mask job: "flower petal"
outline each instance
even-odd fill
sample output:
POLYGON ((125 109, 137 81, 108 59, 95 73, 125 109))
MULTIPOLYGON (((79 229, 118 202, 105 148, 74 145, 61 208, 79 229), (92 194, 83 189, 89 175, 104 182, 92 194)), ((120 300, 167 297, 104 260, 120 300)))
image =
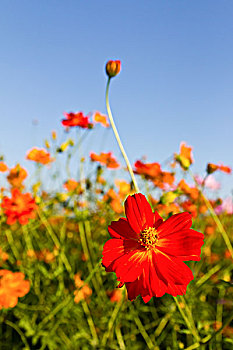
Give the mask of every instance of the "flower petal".
POLYGON ((117 221, 112 221, 108 228, 109 233, 112 238, 118 238, 122 239, 122 238, 138 240, 138 234, 135 234, 137 233, 133 231, 126 218, 121 218, 117 221))
POLYGON ((124 282, 132 282, 137 279, 140 275, 142 271, 143 264, 147 253, 145 249, 141 245, 136 242, 132 240, 124 239, 111 239, 105 243, 103 251, 103 256, 102 263, 105 267, 107 272, 115 272, 119 281, 124 282))
POLYGON ((163 296, 166 292, 168 285, 162 277, 155 263, 154 264, 153 254, 147 254, 147 260, 144 264, 142 273, 139 278, 135 281, 131 283, 125 283, 127 289, 128 295, 129 300, 133 300, 140 294, 146 304, 153 296, 159 297, 163 296))
POLYGON ((156 210, 154 213, 154 219, 155 223, 154 224, 154 228, 156 229, 163 223, 163 219, 162 218, 158 213, 156 210))
POLYGON ((174 257, 171 257, 157 250, 158 251, 155 251, 153 256, 153 260, 156 264, 156 266, 158 269, 158 277, 164 281, 165 280, 168 286, 169 285, 188 285, 191 280, 193 279, 193 275, 192 272, 189 267, 178 258, 174 257))
POLYGON ((157 247, 160 251, 165 253, 165 254, 174 256, 179 257, 184 261, 192 260, 195 261, 200 261, 201 248, 204 242, 204 235, 197 231, 190 229, 179 231, 163 237, 158 240, 157 247))
POLYGON ((149 203, 144 195, 140 193, 136 193, 136 194, 128 196, 125 202, 125 210, 126 216, 131 227, 136 233, 140 233, 145 227, 153 227, 154 221, 154 214, 149 203))
POLYGON ((173 296, 182 295, 184 295, 185 294, 187 289, 187 285, 178 285, 172 284, 170 285, 169 283, 166 293, 167 293, 173 296))
POLYGON ((176 232, 190 228, 192 224, 192 218, 191 214, 187 212, 183 212, 183 213, 174 214, 160 225, 158 229, 159 237, 160 238, 164 237, 176 232))

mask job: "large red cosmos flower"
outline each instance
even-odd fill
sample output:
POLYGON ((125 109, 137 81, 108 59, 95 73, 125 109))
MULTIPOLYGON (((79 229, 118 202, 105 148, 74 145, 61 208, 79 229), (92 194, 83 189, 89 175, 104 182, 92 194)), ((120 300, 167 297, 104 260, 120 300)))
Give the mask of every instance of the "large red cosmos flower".
POLYGON ((117 221, 113 221, 109 227, 109 233, 112 238, 105 243, 103 251, 103 258, 102 263, 107 272, 116 272, 117 280, 121 282, 118 287, 126 286, 129 300, 133 300, 140 294, 146 304, 153 296, 160 297, 167 293, 174 296, 186 294, 187 285, 194 278, 192 272, 184 262, 190 260, 199 261, 204 235, 190 228, 192 224, 191 215, 186 212, 175 214, 165 221, 160 216, 155 210, 154 214, 149 203, 143 194, 138 193, 127 197, 125 203, 125 208, 126 218, 121 218, 117 221))

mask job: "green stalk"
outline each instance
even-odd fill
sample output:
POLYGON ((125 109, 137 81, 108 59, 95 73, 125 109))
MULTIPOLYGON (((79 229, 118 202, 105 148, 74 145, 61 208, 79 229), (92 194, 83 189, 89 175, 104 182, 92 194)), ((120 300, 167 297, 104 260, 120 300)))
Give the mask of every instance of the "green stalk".
POLYGON ((108 114, 109 119, 115 136, 120 149, 122 154, 124 158, 129 172, 133 182, 134 186, 136 192, 139 192, 139 190, 134 174, 130 163, 122 143, 118 132, 112 115, 109 103, 109 90, 110 82, 111 78, 109 77, 107 82, 106 91, 106 106, 108 114))
POLYGON ((227 233, 224 228, 222 224, 214 210, 210 202, 206 196, 204 195, 202 190, 196 180, 191 171, 190 172, 190 173, 195 182, 196 185, 201 194, 206 205, 218 228, 225 242, 227 247, 231 254, 231 255, 233 259, 233 249, 229 238, 227 233))

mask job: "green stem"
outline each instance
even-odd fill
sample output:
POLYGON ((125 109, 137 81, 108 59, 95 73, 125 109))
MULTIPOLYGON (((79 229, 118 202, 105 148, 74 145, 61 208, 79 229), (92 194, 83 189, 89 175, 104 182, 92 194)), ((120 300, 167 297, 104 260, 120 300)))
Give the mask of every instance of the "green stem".
POLYGON ((190 173, 195 182, 196 185, 199 190, 200 191, 204 201, 211 215, 216 223, 217 226, 225 242, 227 247, 231 254, 231 255, 233 259, 233 249, 229 238, 227 233, 224 228, 222 224, 214 210, 210 202, 207 197, 203 194, 202 190, 196 180, 191 171, 190 172, 190 173))
POLYGON ((112 329, 117 318, 118 314, 123 306, 125 298, 125 289, 124 289, 121 301, 118 303, 116 305, 113 311, 110 319, 108 323, 108 329, 104 334, 101 345, 104 347, 105 347, 110 335, 112 329))
POLYGON ((97 344, 98 346, 99 341, 93 320, 86 301, 85 298, 82 302, 82 306, 87 319, 88 324, 93 338, 92 343, 92 344, 95 348, 97 344))
POLYGON ((8 229, 5 231, 8 242, 14 255, 16 260, 19 260, 20 256, 15 244, 13 239, 11 231, 8 229))
POLYGON ((128 170, 131 176, 134 187, 136 192, 139 192, 139 190, 134 174, 130 163, 126 153, 123 146, 118 132, 112 115, 109 103, 109 90, 110 82, 111 78, 109 78, 107 82, 106 91, 106 106, 108 114, 109 119, 115 136, 120 149, 123 156, 127 165, 128 170))
POLYGON ((26 350, 30 350, 30 348, 26 338, 24 334, 18 326, 12 322, 8 320, 6 320, 5 323, 6 324, 12 328, 20 335, 21 339, 24 344, 26 350))
POLYGON ((188 318, 185 314, 180 305, 176 297, 173 297, 174 300, 184 320, 188 328, 195 338, 199 343, 199 339, 200 340, 199 336, 196 331, 195 331, 188 318))
POLYGON ((47 230, 54 244, 60 251, 60 256, 65 267, 69 273, 71 278, 73 278, 72 268, 63 250, 60 250, 61 248, 61 245, 56 235, 53 231, 49 223, 46 218, 42 212, 41 208, 39 208, 37 212, 38 212, 38 215, 42 223, 43 223, 47 230))

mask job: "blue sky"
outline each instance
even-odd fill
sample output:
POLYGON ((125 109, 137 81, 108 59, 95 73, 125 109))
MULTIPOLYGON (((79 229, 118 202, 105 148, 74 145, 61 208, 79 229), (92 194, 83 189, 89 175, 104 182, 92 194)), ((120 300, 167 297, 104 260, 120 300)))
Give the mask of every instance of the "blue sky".
MULTIPOLYGON (((7 0, 0 3, 0 117, 1 121, 0 136, 0 154, 4 155, 8 165, 13 166, 18 162, 31 169, 29 162, 24 160, 26 151, 34 146, 43 146, 43 140, 49 136, 52 129, 62 133, 61 119, 64 111, 82 111, 86 114, 94 109, 105 113, 104 95, 106 80, 104 69, 107 59, 120 59, 122 63, 122 70, 119 76, 113 80, 110 94, 112 107, 118 128, 132 163, 146 154, 148 161, 161 161, 178 151, 181 140, 194 147, 195 163, 192 170, 203 174, 207 162, 220 163, 233 166, 232 150, 233 146, 233 34, 233 2, 229 0, 216 1, 210 0, 203 1, 153 0, 136 1, 120 0, 115 3, 108 0, 24 1, 7 0), (38 125, 34 126, 32 120, 38 120, 38 125)), ((120 155, 110 130, 106 133, 99 131, 87 145, 93 152, 113 150, 120 155)), ((224 196, 231 194, 233 177, 218 173, 217 178, 223 182, 222 192, 224 196)))

